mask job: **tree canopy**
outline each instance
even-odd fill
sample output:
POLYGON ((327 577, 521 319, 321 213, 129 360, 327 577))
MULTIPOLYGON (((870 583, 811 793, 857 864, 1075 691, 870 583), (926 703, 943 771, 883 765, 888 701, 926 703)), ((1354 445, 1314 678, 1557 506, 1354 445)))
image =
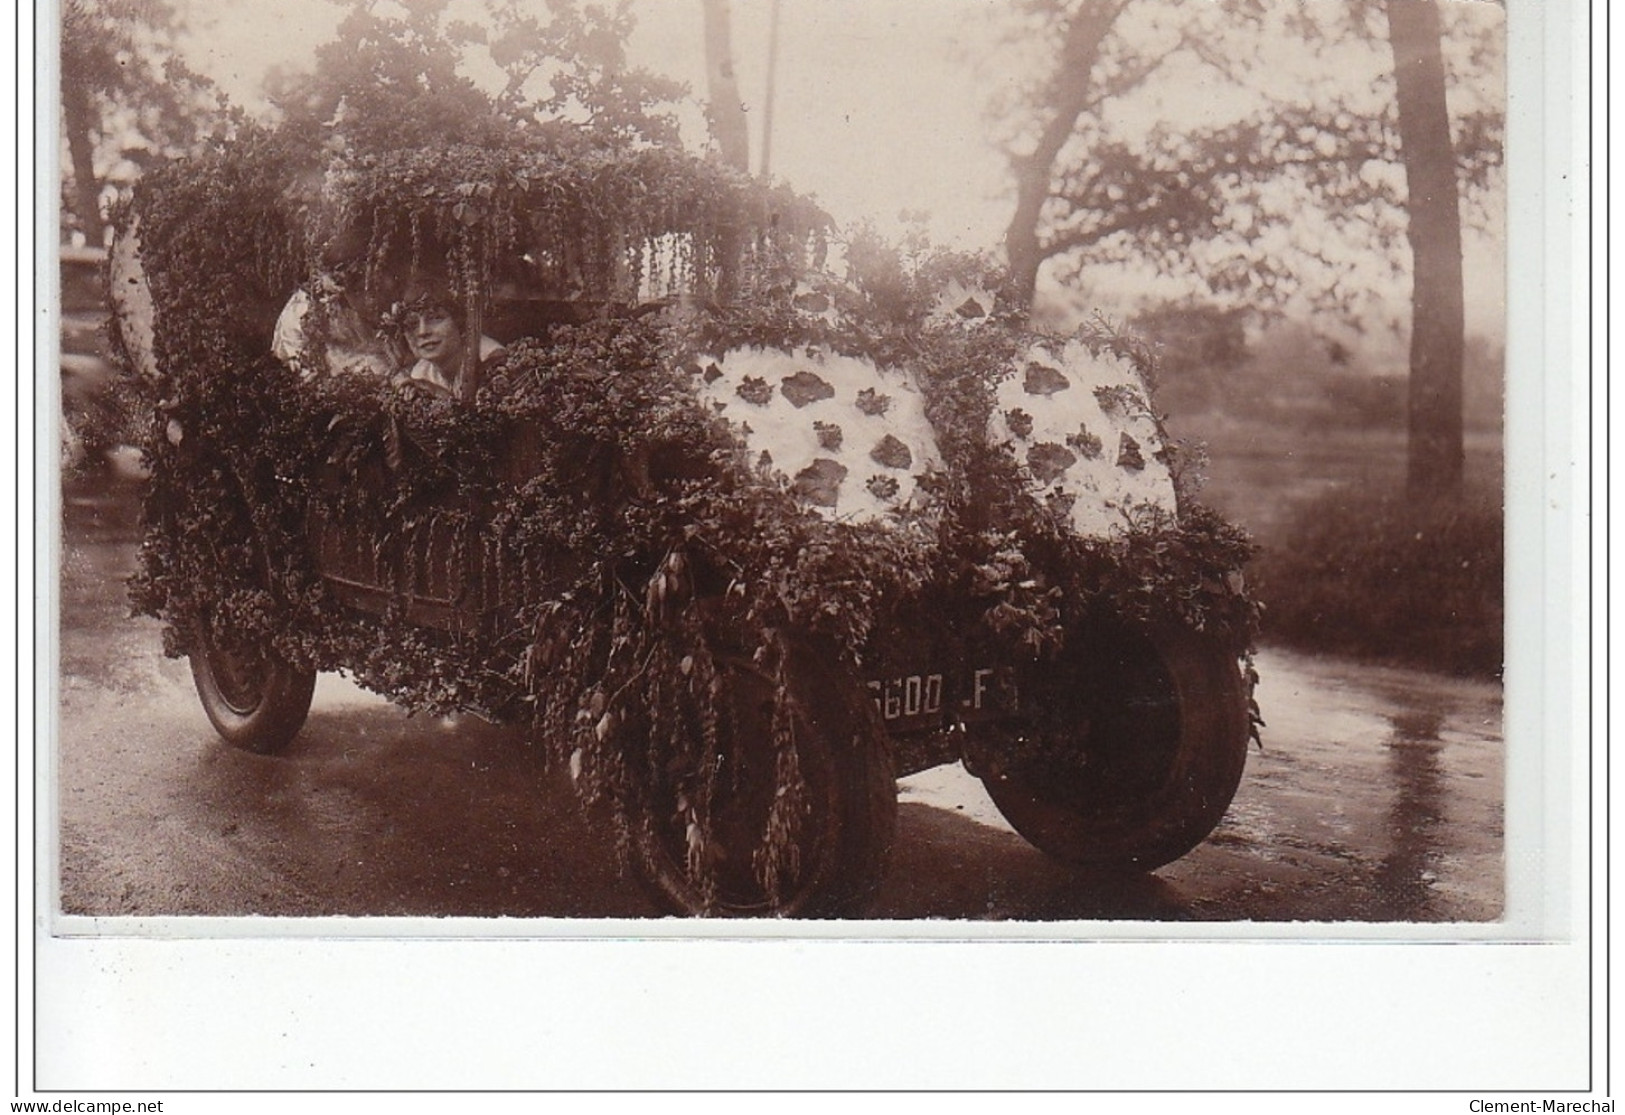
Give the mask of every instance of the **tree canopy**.
MULTIPOLYGON (((1072 282, 1098 265, 1135 264, 1192 280, 1229 303, 1274 308, 1298 297, 1348 310, 1361 293, 1349 278, 1348 259, 1358 257, 1402 273, 1406 197, 1391 58, 1380 5, 1272 5, 1246 0, 1192 6, 1166 0, 1018 0, 1006 44, 1032 78, 1007 88, 994 107, 1017 186, 1017 205, 1005 237, 1016 297, 1030 304, 1041 268, 1072 282)), ((1453 99, 1451 123, 1459 174, 1475 214, 1500 165, 1504 107, 1499 100, 1498 24, 1476 12, 1454 11, 1445 28, 1450 82, 1465 93, 1453 99)))
MULTIPOLYGON (((478 146, 616 147, 679 143, 674 106, 686 87, 630 64, 625 47, 633 26, 629 0, 606 4, 566 0, 486 0, 479 22, 456 19, 451 0, 330 0, 344 12, 336 37, 316 50, 310 71, 274 72, 266 82, 278 127, 296 150, 301 143, 313 160, 341 151, 356 153, 459 144, 478 146), (471 74, 497 75, 482 87, 471 74)), ((64 237, 77 230, 99 244, 112 195, 155 163, 202 151, 212 139, 243 124, 208 80, 185 65, 178 48, 187 28, 185 0, 64 0, 61 29, 64 237)))
POLYGON ((64 0, 61 17, 61 128, 68 156, 62 171, 64 236, 76 229, 94 244, 102 242, 106 187, 129 183, 150 164, 198 149, 223 111, 209 81, 183 64, 175 45, 184 22, 174 0, 64 0))
POLYGON ((324 145, 367 151, 453 143, 494 146, 543 140, 550 146, 577 143, 604 146, 677 143, 678 134, 670 103, 685 92, 681 85, 628 64, 625 44, 633 26, 628 0, 610 7, 567 0, 486 0, 486 18, 478 24, 452 18, 449 0, 417 0, 385 7, 372 0, 333 0, 347 9, 336 39, 318 50, 313 72, 279 76, 271 93, 286 129, 307 132, 313 150, 324 145), (500 75, 501 89, 489 94, 468 75, 480 64, 500 75))

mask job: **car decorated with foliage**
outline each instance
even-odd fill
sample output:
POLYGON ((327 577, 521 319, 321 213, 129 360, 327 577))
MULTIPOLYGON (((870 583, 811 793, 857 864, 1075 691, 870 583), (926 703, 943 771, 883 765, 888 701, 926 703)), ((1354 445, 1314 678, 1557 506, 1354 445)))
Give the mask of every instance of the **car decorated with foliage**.
MULTIPOLYGON (((1253 607, 1239 580, 1249 540, 1191 499, 1183 460, 1150 403, 1148 350, 1099 321, 1064 337, 1035 334, 1000 299, 993 270, 963 256, 898 254, 862 236, 844 241, 808 199, 661 147, 447 146, 298 160, 270 134, 250 133, 149 175, 121 215, 110 267, 118 349, 146 403, 150 479, 134 603, 165 622, 166 652, 189 656, 204 710, 226 742, 265 753, 285 747, 305 723, 317 671, 340 671, 413 711, 469 711, 519 727, 616 829, 627 866, 678 914, 861 916, 882 878, 895 825, 898 776, 963 761, 1016 829, 1046 852, 1099 871, 1146 871, 1185 855, 1217 825, 1239 783, 1249 742, 1253 607), (420 270, 447 276, 471 333, 502 342, 499 356, 464 360, 455 398, 410 390, 396 379, 278 360, 269 341, 291 292, 321 290, 336 241, 349 240, 348 281, 381 308, 420 270)), ((304 327, 315 350, 334 345, 330 303, 312 296, 304 327)))

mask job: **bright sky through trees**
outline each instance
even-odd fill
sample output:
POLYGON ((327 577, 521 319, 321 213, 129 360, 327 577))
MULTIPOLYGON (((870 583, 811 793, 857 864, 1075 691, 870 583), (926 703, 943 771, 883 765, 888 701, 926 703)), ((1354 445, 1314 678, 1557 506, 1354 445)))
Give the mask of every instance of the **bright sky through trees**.
MULTIPOLYGON (((773 157, 774 173, 816 196, 843 222, 870 216, 884 228, 898 227, 900 210, 928 210, 933 237, 958 246, 993 246, 1007 218, 1003 164, 984 140, 985 90, 971 78, 971 46, 986 5, 902 0, 878 4, 868 0, 787 0, 783 4, 778 101, 773 157)), ((340 11, 325 0, 288 0, 273 7, 246 0, 211 0, 193 5, 189 61, 220 84, 234 101, 252 109, 263 105, 261 83, 270 66, 307 69, 316 47, 334 35, 340 11)), ((697 0, 640 0, 633 6, 640 22, 631 47, 636 61, 688 83, 696 98, 705 95, 701 11, 697 0)), ((768 0, 733 0, 734 47, 742 92, 752 117, 753 166, 761 140, 759 114, 765 96, 768 0)), ((684 121, 688 138, 703 139, 704 120, 696 107, 684 121)))

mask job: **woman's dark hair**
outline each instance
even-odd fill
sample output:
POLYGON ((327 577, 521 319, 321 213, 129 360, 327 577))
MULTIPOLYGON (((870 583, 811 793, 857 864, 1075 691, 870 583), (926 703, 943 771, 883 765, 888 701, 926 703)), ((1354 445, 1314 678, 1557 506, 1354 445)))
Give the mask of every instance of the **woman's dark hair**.
POLYGON ((407 312, 420 312, 437 309, 447 312, 460 330, 466 330, 467 316, 466 308, 450 284, 444 277, 430 274, 414 276, 406 285, 400 300, 403 310, 407 312))

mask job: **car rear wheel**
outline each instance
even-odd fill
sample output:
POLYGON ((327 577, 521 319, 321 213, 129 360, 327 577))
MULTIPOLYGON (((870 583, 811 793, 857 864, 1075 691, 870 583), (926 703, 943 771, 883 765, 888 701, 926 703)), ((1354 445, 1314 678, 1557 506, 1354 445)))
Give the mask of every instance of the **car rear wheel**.
POLYGON ((1024 736, 1005 749, 1010 757, 999 769, 982 772, 988 794, 1012 826, 1033 845, 1064 861, 1104 872, 1148 871, 1180 858, 1206 838, 1220 821, 1238 789, 1250 738, 1247 699, 1237 656, 1191 631, 1135 632, 1113 632, 1023 687, 1024 736))
POLYGON ((206 715, 220 736, 230 745, 264 755, 282 750, 302 728, 312 702, 316 671, 295 668, 266 647, 218 638, 206 625, 197 635, 190 659, 194 682, 206 715))

